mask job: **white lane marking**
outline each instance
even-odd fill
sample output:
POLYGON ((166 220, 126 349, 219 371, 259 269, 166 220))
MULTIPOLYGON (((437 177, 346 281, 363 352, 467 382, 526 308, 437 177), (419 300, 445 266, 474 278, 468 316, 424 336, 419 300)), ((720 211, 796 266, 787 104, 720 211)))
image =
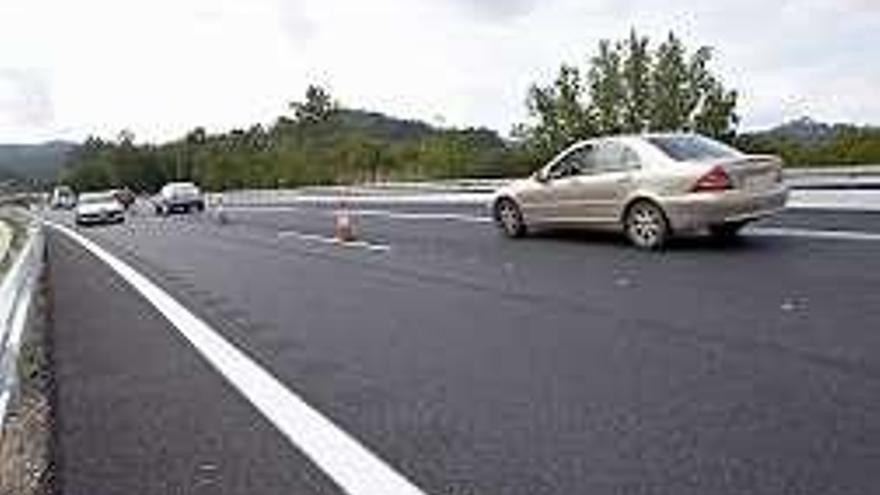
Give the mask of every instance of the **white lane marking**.
POLYGON ((753 228, 748 228, 745 232, 749 234, 761 236, 786 237, 792 237, 839 240, 862 241, 880 241, 880 233, 834 230, 819 230, 792 228, 757 227, 753 228))
POLYGON ((492 223, 492 218, 485 216, 481 216, 451 213, 436 213, 396 212, 388 210, 355 209, 350 211, 351 214, 358 216, 374 216, 394 219, 413 220, 446 220, 459 221, 471 223, 492 223))
POLYGON ((220 373, 270 421, 291 443, 305 454, 346 492, 352 495, 425 495, 420 489, 381 459, 286 387, 270 373, 225 339, 171 296, 144 276, 90 240, 62 225, 46 223, 76 241, 115 271, 166 317, 211 365, 220 373))
POLYGON ((301 194, 285 195, 274 195, 250 198, 225 195, 223 204, 230 207, 241 206, 257 206, 261 204, 284 203, 302 205, 326 205, 337 206, 341 204, 353 205, 358 204, 416 204, 420 205, 429 204, 471 204, 476 205, 489 203, 493 197, 493 193, 433 193, 431 194, 410 194, 390 195, 386 194, 368 195, 305 195, 301 194))
POLYGON ((325 244, 334 245, 344 247, 355 247, 378 252, 385 252, 391 250, 389 245, 368 242, 360 240, 347 241, 343 241, 333 237, 328 237, 291 230, 279 231, 277 235, 280 238, 292 237, 307 241, 319 242, 325 244))
POLYGON ((811 209, 853 211, 880 211, 880 191, 874 190, 796 190, 791 190, 789 199, 786 207, 793 209, 811 209))
MULTIPOLYGON (((394 219, 411 220, 446 220, 459 221, 471 223, 491 223, 492 219, 487 216, 483 216, 453 213, 431 212, 398 212, 391 210, 365 209, 349 209, 348 213, 355 216, 374 216, 394 219)), ((239 207, 227 208, 232 211, 267 212, 303 212, 308 211, 306 208, 298 207, 273 206, 269 207, 254 207, 243 206, 239 207)), ((317 210, 317 212, 328 216, 335 214, 335 210, 317 210)))

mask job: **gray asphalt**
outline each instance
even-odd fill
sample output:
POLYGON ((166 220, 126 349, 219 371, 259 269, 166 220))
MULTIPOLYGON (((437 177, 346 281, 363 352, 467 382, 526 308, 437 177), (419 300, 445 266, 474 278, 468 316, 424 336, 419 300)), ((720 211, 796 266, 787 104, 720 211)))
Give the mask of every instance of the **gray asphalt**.
MULTIPOLYGON (((333 212, 317 207, 271 211, 229 210, 229 224, 218 225, 210 215, 161 218, 134 214, 125 225, 81 230, 156 281, 307 400, 428 493, 471 494, 673 493, 678 494, 872 493, 880 483, 880 265, 879 242, 751 236, 726 245, 698 238, 681 239, 660 254, 634 251, 616 235, 544 233, 519 241, 504 240, 490 225, 465 219, 356 217, 360 237, 387 250, 329 245, 310 236, 332 236, 333 212)), ((192 493, 161 484, 163 471, 182 488, 206 444, 222 473, 211 493, 320 493, 331 485, 195 355, 147 305, 83 251, 56 233, 50 236, 60 414, 61 478, 69 493, 192 493), (107 407, 118 400, 130 407, 107 407)), ((767 226, 880 232, 878 214, 793 212, 767 222, 767 226)), ((396 207, 396 212, 419 213, 419 207, 396 207)))

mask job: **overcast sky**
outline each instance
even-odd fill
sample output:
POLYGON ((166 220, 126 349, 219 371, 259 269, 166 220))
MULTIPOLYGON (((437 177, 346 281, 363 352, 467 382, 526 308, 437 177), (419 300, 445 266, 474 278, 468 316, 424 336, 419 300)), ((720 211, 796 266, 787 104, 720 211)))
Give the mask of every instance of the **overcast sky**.
POLYGON ((171 0, 0 0, 0 142, 36 141, 56 138, 81 139, 90 134, 113 137, 123 128, 131 128, 141 141, 171 139, 200 124, 213 131, 271 122, 313 81, 327 86, 344 105, 457 126, 488 126, 506 135, 512 124, 525 118, 524 96, 529 83, 550 80, 562 61, 583 66, 600 38, 623 38, 632 25, 656 41, 672 29, 691 47, 708 44, 716 49, 715 67, 728 85, 741 91, 740 111, 746 129, 762 128, 807 114, 821 120, 880 124, 880 0, 171 0))

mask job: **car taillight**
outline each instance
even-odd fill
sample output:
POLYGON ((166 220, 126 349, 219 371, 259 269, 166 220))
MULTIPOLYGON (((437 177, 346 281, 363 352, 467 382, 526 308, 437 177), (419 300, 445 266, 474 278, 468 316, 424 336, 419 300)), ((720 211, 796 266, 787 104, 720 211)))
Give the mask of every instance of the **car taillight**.
POLYGON ((692 188, 692 192, 699 192, 720 191, 730 189, 733 187, 732 183, 727 173, 719 166, 715 166, 697 181, 692 188))

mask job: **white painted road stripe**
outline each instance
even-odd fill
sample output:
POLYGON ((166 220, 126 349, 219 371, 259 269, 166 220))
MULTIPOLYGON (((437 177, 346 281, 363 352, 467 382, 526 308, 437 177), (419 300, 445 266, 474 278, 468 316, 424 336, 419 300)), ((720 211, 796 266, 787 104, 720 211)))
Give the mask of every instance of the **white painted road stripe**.
POLYGON ((846 211, 868 211, 875 212, 880 211, 880 191, 876 190, 792 190, 786 206, 791 209, 812 209, 846 211))
POLYGON ((372 251, 384 252, 390 250, 390 246, 383 244, 372 243, 360 240, 346 241, 342 241, 336 238, 323 236, 291 230, 279 231, 277 236, 280 238, 292 237, 307 241, 313 241, 333 245, 345 247, 354 247, 366 249, 372 251))
POLYGON ((62 225, 47 221, 47 224, 73 239, 113 269, 166 317, 211 365, 219 372, 269 420, 292 444, 304 453, 346 492, 352 495, 425 495, 419 488, 287 388, 278 380, 150 280, 90 240, 62 225))
POLYGON ((491 223, 492 219, 487 216, 479 216, 463 214, 430 212, 425 213, 411 212, 396 212, 388 210, 350 209, 351 214, 357 216, 374 216, 394 219, 413 220, 450 220, 475 223, 491 223))
POLYGON ((827 230, 819 230, 791 228, 756 227, 746 229, 744 233, 762 236, 787 237, 796 237, 818 239, 846 240, 853 241, 880 241, 880 233, 863 232, 855 231, 827 230))
MULTIPOLYGON (((473 223, 491 223, 492 219, 487 216, 480 216, 454 213, 432 212, 399 212, 391 210, 365 209, 351 209, 347 212, 354 216, 371 216, 407 220, 446 220, 459 221, 473 223)), ((288 206, 274 206, 260 207, 237 206, 226 208, 228 211, 269 212, 308 212, 308 208, 288 206)), ((334 215, 336 210, 316 209, 311 210, 330 216, 334 215)))

